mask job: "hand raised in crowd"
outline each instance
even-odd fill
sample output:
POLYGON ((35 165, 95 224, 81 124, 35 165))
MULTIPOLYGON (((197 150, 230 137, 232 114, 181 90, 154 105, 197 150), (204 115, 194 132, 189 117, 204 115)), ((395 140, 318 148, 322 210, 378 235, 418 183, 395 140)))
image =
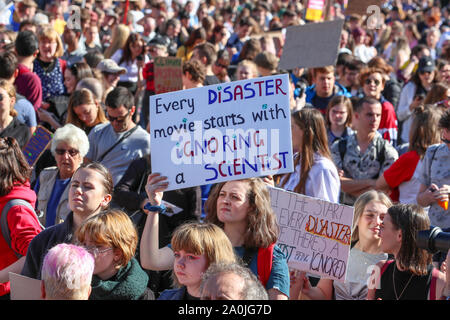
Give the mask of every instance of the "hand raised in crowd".
POLYGON ((265 176, 264 175, 263 180, 268 186, 272 187, 275 187, 275 183, 272 175, 268 175, 270 176, 265 176))
POLYGON ((291 270, 290 273, 290 299, 293 300, 297 300, 301 298, 300 295, 302 293, 306 293, 311 289, 311 285, 306 274, 306 272, 302 271, 295 270, 291 270))
POLYGON ((161 205, 162 200, 163 196, 163 192, 168 188, 169 183, 166 176, 162 176, 158 173, 153 173, 148 176, 147 183, 145 187, 146 192, 150 203, 152 205, 157 205, 157 206, 161 205))

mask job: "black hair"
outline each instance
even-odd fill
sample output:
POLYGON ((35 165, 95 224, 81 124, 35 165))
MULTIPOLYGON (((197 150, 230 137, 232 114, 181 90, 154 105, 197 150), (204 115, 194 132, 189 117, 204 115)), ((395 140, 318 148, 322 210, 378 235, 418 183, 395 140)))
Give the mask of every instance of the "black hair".
POLYGON ((134 98, 132 94, 127 88, 118 86, 119 87, 114 88, 107 96, 105 101, 105 105, 110 108, 115 109, 119 108, 123 106, 129 110, 134 106, 134 98))

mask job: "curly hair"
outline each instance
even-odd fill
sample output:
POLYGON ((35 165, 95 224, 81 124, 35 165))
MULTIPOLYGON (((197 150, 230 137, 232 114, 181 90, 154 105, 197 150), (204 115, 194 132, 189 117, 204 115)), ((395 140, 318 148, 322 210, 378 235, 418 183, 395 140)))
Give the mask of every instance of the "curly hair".
MULTIPOLYGON (((279 229, 275 214, 272 209, 271 204, 270 194, 266 185, 261 178, 247 178, 249 179, 237 180, 248 184, 247 198, 249 203, 250 209, 247 215, 247 228, 244 235, 244 247, 249 248, 254 248, 267 247, 278 240, 279 233, 279 229)), ((224 228, 224 223, 219 220, 217 214, 217 201, 222 188, 227 182, 223 182, 216 185, 211 191, 210 195, 205 203, 206 221, 224 228)))

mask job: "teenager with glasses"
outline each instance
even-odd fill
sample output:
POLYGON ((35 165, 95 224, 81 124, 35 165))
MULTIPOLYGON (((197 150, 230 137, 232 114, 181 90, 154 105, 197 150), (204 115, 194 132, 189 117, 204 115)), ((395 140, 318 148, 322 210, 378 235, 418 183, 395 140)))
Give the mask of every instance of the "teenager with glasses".
POLYGON ((26 252, 26 259, 21 274, 36 279, 41 279, 41 270, 44 258, 49 249, 60 243, 74 243, 76 231, 86 219, 99 213, 109 207, 113 192, 113 183, 111 175, 107 168, 99 163, 91 163, 89 164, 82 164, 73 175, 68 190, 68 205, 71 211, 63 222, 54 226, 44 230, 32 240, 26 252))
POLYGON ((397 117, 392 103, 385 99, 382 93, 384 89, 386 79, 385 77, 384 70, 377 68, 366 68, 360 71, 359 77, 364 96, 378 100, 381 104, 382 108, 381 120, 378 131, 382 136, 385 139, 391 143, 395 147, 397 144, 398 127, 397 126, 397 117))
POLYGON ((147 288, 148 276, 134 256, 137 248, 138 238, 137 232, 133 223, 127 214, 120 210, 115 209, 111 209, 92 216, 84 221, 76 233, 76 239, 81 244, 94 256, 95 264, 91 286, 93 286, 89 300, 138 300, 143 299, 150 300, 154 300, 154 295, 152 291, 147 288))
POLYGON ((65 220, 71 211, 68 205, 68 193, 71 180, 74 173, 80 166, 89 148, 89 142, 87 136, 83 130, 71 124, 68 124, 55 131, 51 144, 51 152, 56 161, 56 166, 52 166, 44 169, 40 172, 35 184, 34 189, 38 197, 36 208, 39 216, 40 222, 46 227, 58 224, 65 220))
POLYGON ((132 117, 136 110, 133 94, 126 88, 120 86, 113 89, 106 98, 106 113, 107 119, 111 122, 100 124, 94 127, 89 134, 90 149, 86 156, 85 161, 98 161, 105 165, 111 172, 115 185, 119 181, 128 167, 130 162, 145 155, 150 153, 150 137, 148 132, 133 122, 132 117))

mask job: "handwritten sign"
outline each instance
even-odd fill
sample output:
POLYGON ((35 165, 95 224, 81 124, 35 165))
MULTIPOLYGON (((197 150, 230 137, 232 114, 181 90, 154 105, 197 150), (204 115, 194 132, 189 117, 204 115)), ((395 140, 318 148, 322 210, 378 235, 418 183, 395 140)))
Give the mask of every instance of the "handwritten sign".
POLYGON ((280 236, 277 244, 283 251, 287 258, 289 267, 335 280, 344 282, 346 277, 347 265, 350 250, 351 234, 353 218, 353 208, 348 206, 329 202, 316 198, 309 197, 277 188, 269 188, 272 204, 280 229, 280 236))
POLYGON ((156 57, 154 60, 154 70, 155 92, 157 94, 175 91, 181 90, 183 88, 182 79, 182 61, 180 58, 170 57, 156 57))
POLYGON ((33 166, 45 150, 51 141, 53 135, 50 131, 43 127, 39 125, 34 132, 28 142, 23 148, 23 152, 30 166, 33 166))
POLYGON ((150 96, 150 109, 151 159, 153 171, 158 172, 168 177, 170 190, 245 178, 291 172, 293 170, 289 99, 289 79, 287 74, 226 83, 157 95, 150 96))

